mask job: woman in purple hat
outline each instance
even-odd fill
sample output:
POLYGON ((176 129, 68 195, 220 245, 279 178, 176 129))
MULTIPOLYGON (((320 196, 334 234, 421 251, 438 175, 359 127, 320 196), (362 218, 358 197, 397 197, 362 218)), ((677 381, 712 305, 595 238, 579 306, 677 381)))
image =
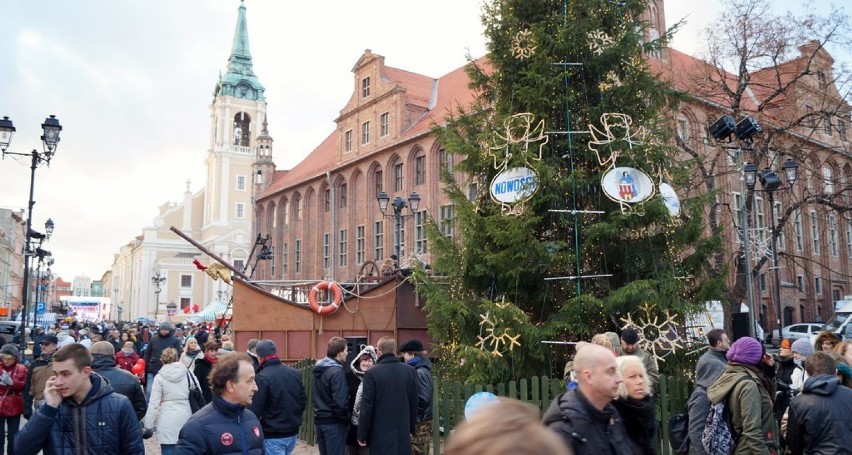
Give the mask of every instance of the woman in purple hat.
POLYGON ((773 412, 773 405, 770 392, 773 388, 758 366, 763 359, 763 348, 759 341, 750 337, 742 337, 732 344, 727 353, 728 363, 725 370, 715 383, 708 388, 708 397, 712 406, 726 399, 726 406, 730 411, 732 431, 737 442, 733 454, 752 454, 773 455, 778 453, 777 427, 773 412))

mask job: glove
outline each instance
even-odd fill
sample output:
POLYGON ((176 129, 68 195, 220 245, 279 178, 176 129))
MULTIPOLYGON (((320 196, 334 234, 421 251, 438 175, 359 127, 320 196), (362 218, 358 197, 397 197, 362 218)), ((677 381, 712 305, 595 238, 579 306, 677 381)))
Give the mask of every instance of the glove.
POLYGON ((32 410, 31 406, 29 407, 25 407, 24 412, 23 410, 23 415, 26 420, 30 420, 32 416, 32 410))
POLYGON ((13 381, 10 375, 7 371, 4 371, 2 375, 0 377, 0 385, 3 385, 7 386, 12 385, 13 381))
POLYGON ((153 430, 145 427, 144 423, 140 422, 141 426, 141 431, 143 440, 144 439, 150 439, 153 435, 153 430))

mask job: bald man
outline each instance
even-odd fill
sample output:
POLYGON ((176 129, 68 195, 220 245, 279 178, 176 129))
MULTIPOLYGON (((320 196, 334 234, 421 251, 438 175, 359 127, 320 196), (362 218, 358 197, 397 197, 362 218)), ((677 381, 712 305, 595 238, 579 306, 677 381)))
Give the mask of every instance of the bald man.
POLYGON ((562 437, 563 441, 571 448, 576 455, 591 454, 597 455, 612 454, 623 454, 632 452, 621 417, 610 402, 617 396, 618 387, 622 380, 617 371, 614 352, 602 346, 590 344, 578 351, 573 362, 578 389, 563 393, 556 397, 543 418, 543 423, 562 437))

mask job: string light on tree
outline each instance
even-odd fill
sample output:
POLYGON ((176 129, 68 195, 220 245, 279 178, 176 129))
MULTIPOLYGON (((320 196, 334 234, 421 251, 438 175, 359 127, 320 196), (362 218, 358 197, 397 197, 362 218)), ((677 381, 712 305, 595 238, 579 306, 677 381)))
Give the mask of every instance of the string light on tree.
POLYGON ((533 34, 529 29, 525 29, 516 33, 512 41, 512 55, 519 60, 523 60, 529 58, 534 54, 538 47, 533 34))

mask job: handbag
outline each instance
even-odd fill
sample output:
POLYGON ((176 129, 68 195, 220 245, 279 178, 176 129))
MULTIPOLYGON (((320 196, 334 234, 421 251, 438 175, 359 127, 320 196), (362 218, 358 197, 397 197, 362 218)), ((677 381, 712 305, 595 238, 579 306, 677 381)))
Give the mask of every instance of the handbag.
POLYGON ((207 404, 199 385, 196 381, 191 373, 187 371, 187 380, 189 392, 188 400, 190 405, 191 411, 194 414, 207 404))
POLYGON ((669 441, 674 453, 679 455, 688 454, 690 443, 688 431, 689 417, 685 411, 684 413, 674 415, 668 418, 668 431, 669 441))

